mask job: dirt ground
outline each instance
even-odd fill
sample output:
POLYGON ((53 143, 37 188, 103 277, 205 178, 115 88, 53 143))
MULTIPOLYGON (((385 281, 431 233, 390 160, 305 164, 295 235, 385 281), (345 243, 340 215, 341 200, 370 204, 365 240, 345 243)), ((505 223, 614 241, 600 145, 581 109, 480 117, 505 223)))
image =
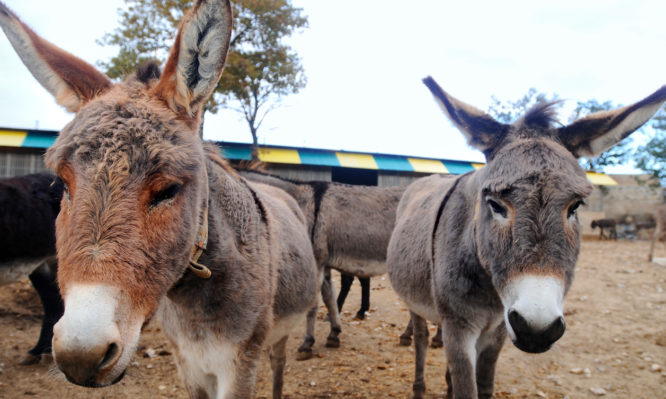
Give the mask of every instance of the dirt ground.
MULTIPOLYGON (((495 384, 495 398, 666 398, 666 267, 646 262, 647 242, 614 242, 584 241, 575 279, 565 304, 567 331, 548 353, 536 355, 524 354, 507 341, 499 360, 495 384)), ((365 398, 410 397, 413 378, 413 348, 398 346, 398 338, 408 319, 408 312, 392 291, 388 277, 372 279, 371 310, 365 321, 354 320, 353 316, 360 304, 360 287, 355 284, 345 306, 343 321, 342 345, 338 350, 323 347, 328 330, 324 307, 320 307, 314 358, 303 362, 295 361, 296 348, 300 342, 302 331, 296 331, 290 340, 288 364, 285 376, 285 398, 365 398)), ((183 398, 187 397, 176 371, 173 356, 158 323, 152 322, 142 334, 141 346, 125 378, 114 386, 101 389, 88 389, 71 385, 55 371, 52 363, 47 360, 32 366, 18 366, 20 359, 36 340, 39 331, 41 312, 36 295, 27 280, 0 288, 0 398, 183 398)), ((426 370, 427 398, 445 397, 445 362, 442 349, 429 349, 426 370)), ((266 356, 259 373, 258 398, 270 398, 270 370, 266 356)), ((658 245, 657 256, 666 258, 666 246, 658 245)))

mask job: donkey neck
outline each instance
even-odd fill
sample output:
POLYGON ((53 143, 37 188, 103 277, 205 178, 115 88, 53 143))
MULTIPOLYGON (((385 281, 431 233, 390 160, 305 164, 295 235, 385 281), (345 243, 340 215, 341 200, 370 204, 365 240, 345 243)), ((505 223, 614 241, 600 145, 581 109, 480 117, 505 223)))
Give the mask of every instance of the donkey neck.
POLYGON ((207 161, 209 190, 210 194, 208 217, 208 242, 206 250, 202 252, 199 262, 207 266, 212 272, 210 279, 203 279, 186 270, 183 276, 168 292, 169 304, 179 309, 180 317, 188 318, 224 321, 223 313, 228 313, 228 306, 235 305, 226 302, 227 295, 239 288, 233 285, 239 275, 266 264, 269 257, 269 244, 268 223, 265 209, 257 196, 244 179, 231 170, 224 167, 223 161, 209 157, 207 161))

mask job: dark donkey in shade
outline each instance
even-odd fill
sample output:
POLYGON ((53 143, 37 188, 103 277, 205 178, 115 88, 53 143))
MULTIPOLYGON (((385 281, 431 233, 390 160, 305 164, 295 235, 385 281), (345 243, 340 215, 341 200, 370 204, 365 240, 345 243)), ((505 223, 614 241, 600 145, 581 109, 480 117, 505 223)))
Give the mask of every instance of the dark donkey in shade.
POLYGON ((518 348, 531 354, 547 351, 564 333, 563 301, 572 281, 580 246, 580 227, 576 211, 593 189, 575 158, 582 156, 594 156, 609 148, 648 121, 666 99, 666 86, 640 102, 617 110, 592 114, 567 126, 554 127, 553 103, 538 105, 512 125, 499 123, 486 114, 454 98, 442 90, 431 77, 425 82, 446 114, 467 138, 470 144, 484 153, 487 161, 486 167, 459 177, 433 176, 419 179, 408 187, 398 207, 396 225, 388 248, 387 269, 393 287, 409 308, 414 321, 415 367, 414 397, 421 398, 425 393, 424 368, 428 332, 425 319, 442 323, 444 347, 447 358, 447 380, 450 398, 488 398, 492 397, 496 362, 507 333, 518 348))
POLYGON ((156 64, 145 64, 123 82, 115 85, 93 67, 40 38, 0 2, 0 24, 31 73, 63 105, 76 114, 47 152, 46 165, 55 170, 66 186, 61 209, 56 221, 56 243, 58 258, 58 282, 66 312, 54 328, 53 351, 55 363, 70 382, 89 387, 103 387, 121 380, 136 350, 142 326, 156 313, 175 351, 176 362, 189 395, 194 398, 253 398, 259 358, 269 346, 273 381, 273 397, 281 397, 287 337, 316 303, 324 269, 317 270, 301 211, 291 197, 277 188, 246 182, 222 159, 216 146, 204 146, 198 135, 204 105, 220 78, 231 37, 231 7, 228 1, 199 0, 185 16, 162 74, 156 64))
MULTIPOLYGON (((308 233, 310 235, 316 261, 327 269, 335 269, 348 275, 368 278, 386 273, 386 251, 395 220, 395 210, 405 187, 382 187, 350 185, 332 182, 318 181, 302 182, 294 181, 251 170, 242 170, 240 173, 249 180, 265 183, 282 189, 295 198, 306 217, 308 233)), ((339 316, 330 279, 325 277, 321 289, 322 297, 329 313, 331 329, 325 346, 338 347, 340 343, 338 335, 341 331, 339 316)), ((316 306, 308 313, 306 337, 299 350, 298 357, 301 361, 312 357, 312 347, 315 341, 314 335, 316 311, 316 306)))
POLYGON ((604 238, 617 240, 617 236, 616 223, 615 219, 610 218, 598 219, 592 221, 590 226, 593 230, 599 226, 600 231, 599 240, 603 240, 604 238), (605 229, 609 235, 604 234, 605 229))
POLYGON ((42 354, 50 354, 54 325, 63 314, 64 309, 55 278, 57 269, 55 242, 55 219, 58 214, 63 190, 62 182, 52 175, 43 173, 0 179, 0 285, 9 284, 28 276, 39 296, 44 312, 39 339, 35 346, 29 350, 25 357, 21 360, 21 364, 27 365, 39 362, 42 354))

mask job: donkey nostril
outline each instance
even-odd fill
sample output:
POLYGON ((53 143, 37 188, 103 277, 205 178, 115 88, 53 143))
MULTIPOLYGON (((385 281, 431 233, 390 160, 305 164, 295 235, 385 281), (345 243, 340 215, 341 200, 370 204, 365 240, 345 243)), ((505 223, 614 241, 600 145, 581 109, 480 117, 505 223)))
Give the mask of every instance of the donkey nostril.
POLYGON ((563 317, 559 317, 548 327, 544 333, 544 337, 551 342, 556 342, 564 333, 566 328, 566 324, 563 317))
POLYGON ((121 354, 120 347, 116 342, 110 344, 106 352, 104 357, 98 366, 98 370, 102 370, 108 367, 113 365, 120 355, 121 354))
POLYGON ((508 317, 510 324, 516 334, 519 335, 526 332, 530 330, 526 320, 515 310, 510 310, 508 317))

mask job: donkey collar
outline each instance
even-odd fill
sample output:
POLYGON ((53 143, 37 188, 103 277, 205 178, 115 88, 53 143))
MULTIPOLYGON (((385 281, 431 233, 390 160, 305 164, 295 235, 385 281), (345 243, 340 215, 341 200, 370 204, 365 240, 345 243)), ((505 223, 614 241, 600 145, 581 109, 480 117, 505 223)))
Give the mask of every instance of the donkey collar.
POLYGON ((212 272, 209 268, 199 263, 197 261, 207 246, 208 234, 208 219, 209 197, 209 187, 207 170, 204 164, 204 174, 205 178, 204 180, 206 187, 206 195, 203 212, 203 219, 199 231, 196 242, 192 251, 191 257, 189 261, 188 268, 190 270, 197 276, 203 279, 207 279, 211 277, 212 272))

